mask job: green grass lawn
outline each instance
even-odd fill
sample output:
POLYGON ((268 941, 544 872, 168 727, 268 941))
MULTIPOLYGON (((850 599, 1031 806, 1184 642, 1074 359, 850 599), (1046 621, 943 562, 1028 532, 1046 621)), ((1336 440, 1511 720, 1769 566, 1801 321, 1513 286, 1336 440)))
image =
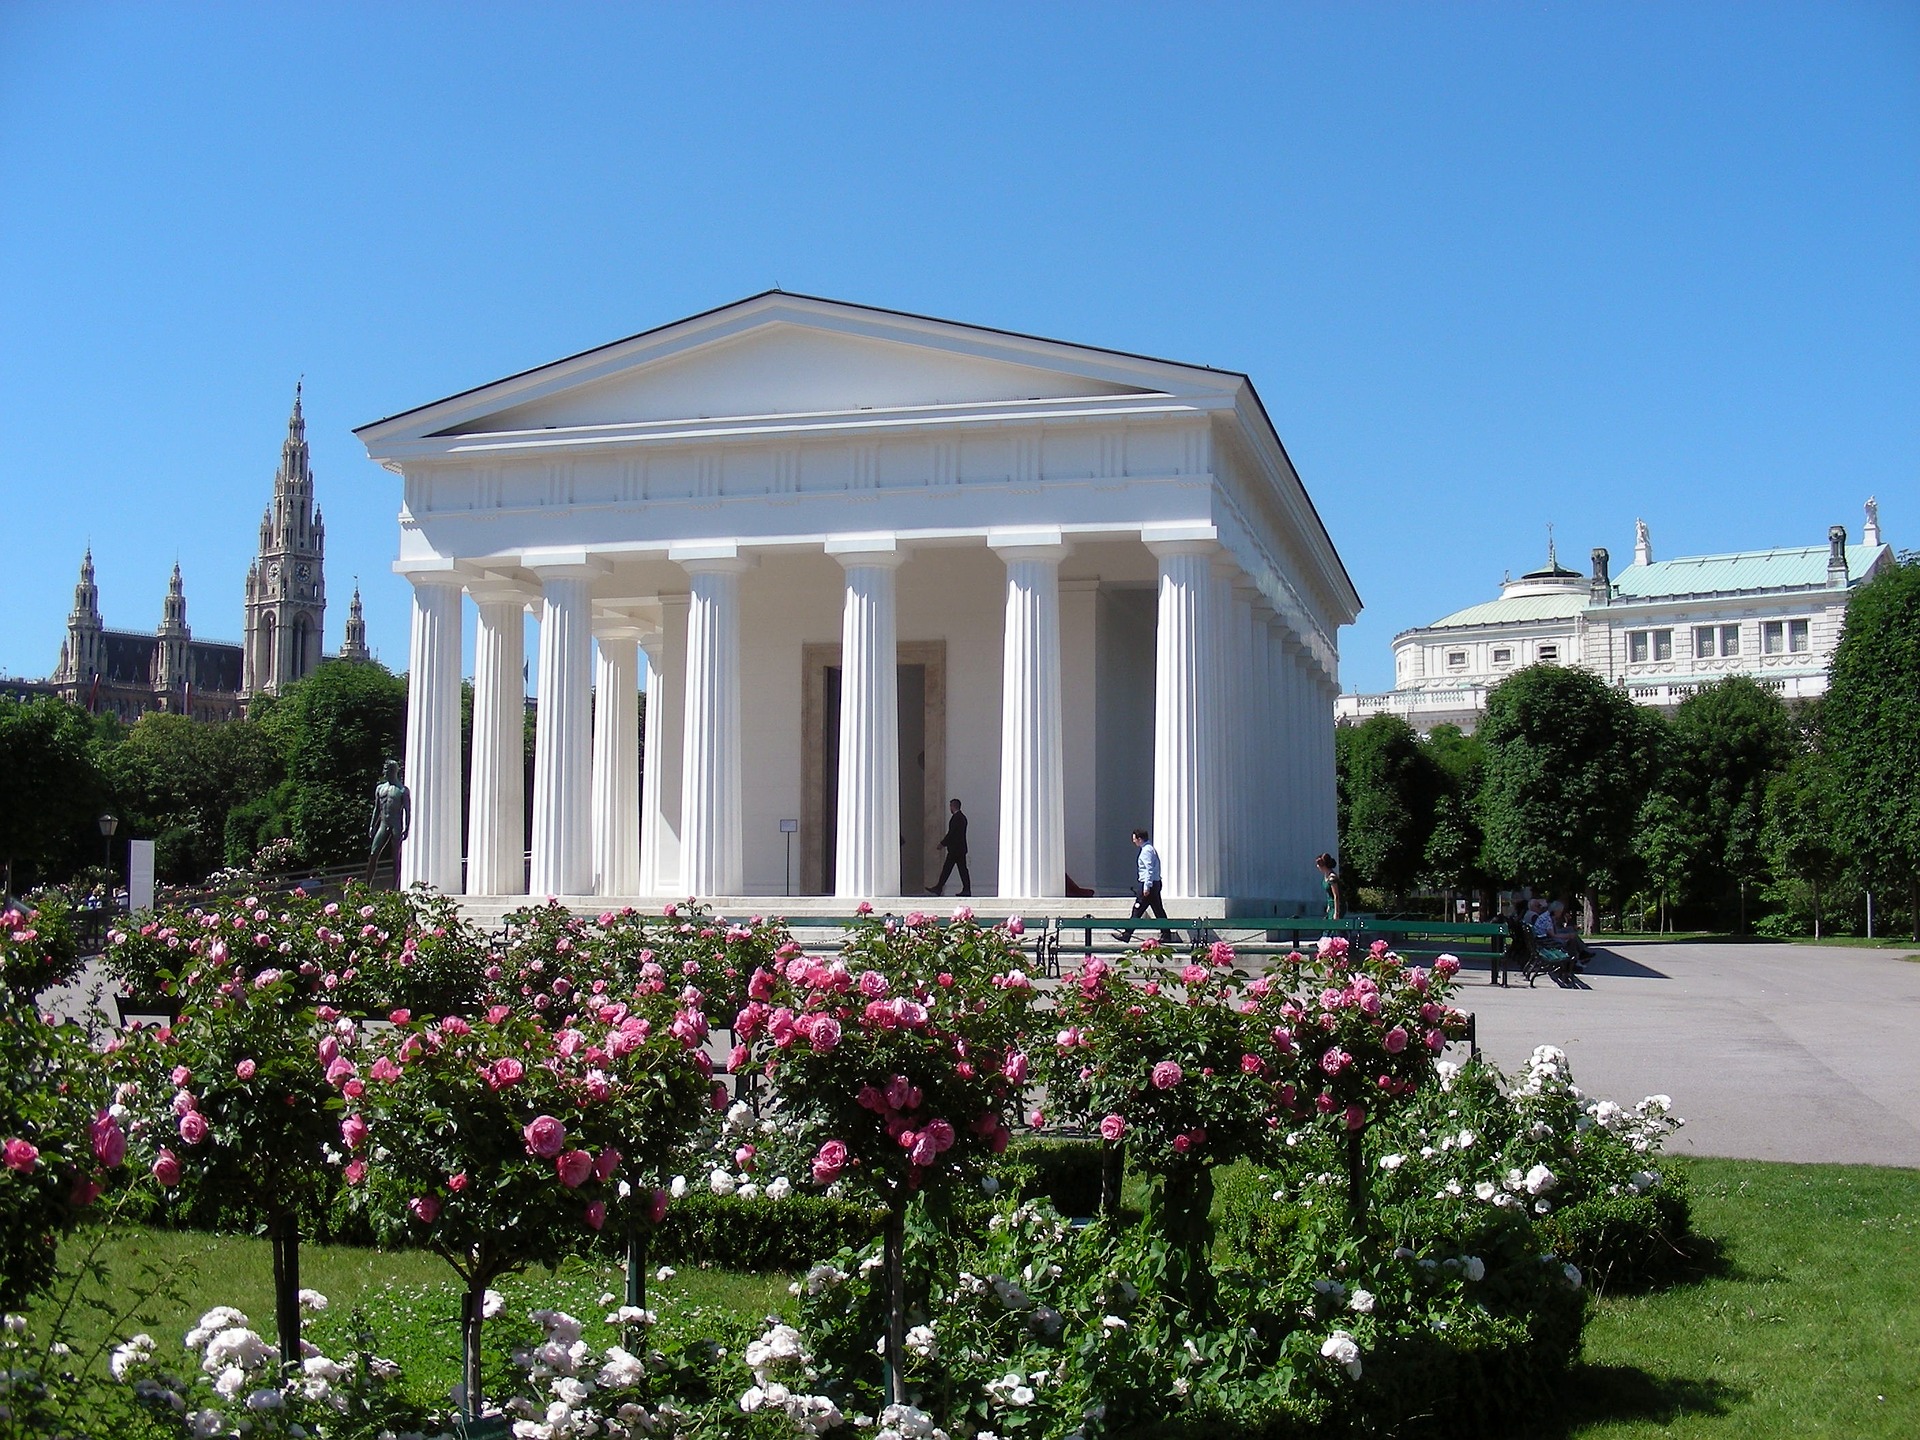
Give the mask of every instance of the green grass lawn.
MULTIPOLYGON (((1588 1326, 1584 1359, 1569 1380, 1562 1414, 1542 1417, 1526 1434, 1596 1440, 1667 1436, 1713 1439, 1792 1435, 1913 1437, 1920 1430, 1920 1171, 1697 1159, 1680 1162, 1694 1182, 1696 1224, 1709 1250, 1689 1279, 1654 1293, 1602 1296, 1588 1326)), ((332 1301, 309 1333, 332 1354, 349 1347, 357 1308, 385 1353, 408 1367, 410 1386, 423 1398, 442 1398, 457 1375, 456 1297, 445 1265, 429 1254, 309 1247, 303 1254, 303 1282, 332 1301)), ((210 1305, 234 1303, 271 1331, 270 1257, 263 1241, 133 1230, 113 1236, 102 1255, 117 1276, 132 1277, 149 1263, 174 1276, 175 1292, 148 1305, 140 1323, 169 1346, 210 1305)), ((580 1262, 551 1277, 540 1271, 499 1285, 520 1325, 533 1305, 556 1306, 595 1323, 588 1338, 606 1345, 615 1335, 598 1322, 622 1282, 615 1266, 580 1262)), ((791 1309, 784 1275, 747 1275, 686 1268, 648 1296, 666 1318, 695 1305, 719 1307, 756 1317, 791 1309)), ((504 1344, 512 1323, 496 1327, 504 1344)))
POLYGON ((1695 1226, 1718 1251, 1696 1279, 1657 1293, 1601 1298, 1586 1333, 1585 1357, 1569 1388, 1563 1434, 1595 1440, 1658 1436, 1723 1438, 1798 1435, 1913 1437, 1920 1430, 1920 1171, 1697 1159, 1685 1163, 1695 1185, 1695 1226))

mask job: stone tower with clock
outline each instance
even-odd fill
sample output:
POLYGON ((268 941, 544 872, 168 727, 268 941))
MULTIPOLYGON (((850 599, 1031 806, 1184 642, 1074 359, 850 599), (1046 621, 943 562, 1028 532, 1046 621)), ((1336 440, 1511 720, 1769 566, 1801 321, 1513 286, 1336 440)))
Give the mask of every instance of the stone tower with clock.
POLYGON ((316 503, 298 384, 270 504, 259 530, 259 551, 246 577, 243 695, 277 694, 289 684, 313 672, 321 662, 325 606, 323 519, 316 503))

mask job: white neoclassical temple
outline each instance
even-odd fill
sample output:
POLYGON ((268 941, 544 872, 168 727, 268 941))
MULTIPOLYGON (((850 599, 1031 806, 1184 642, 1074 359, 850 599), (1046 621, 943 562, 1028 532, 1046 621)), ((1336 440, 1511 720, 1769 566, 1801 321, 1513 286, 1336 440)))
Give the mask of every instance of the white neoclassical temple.
POLYGON ((1255 390, 1245 375, 773 291, 389 417, 357 431, 372 457, 405 480, 398 569, 414 591, 405 776, 415 800, 402 877, 471 896, 665 897, 916 896, 937 876, 950 797, 965 803, 975 892, 1043 910, 1070 885, 1121 896, 1134 876, 1133 827, 1152 827, 1170 899, 1272 913, 1319 900, 1312 858, 1336 837, 1332 728, 1340 628, 1356 616, 1359 598, 1255 390), (537 722, 529 847, 523 783, 524 626, 538 622, 537 722), (462 801, 461 661, 467 601, 477 616, 470 782, 462 801))

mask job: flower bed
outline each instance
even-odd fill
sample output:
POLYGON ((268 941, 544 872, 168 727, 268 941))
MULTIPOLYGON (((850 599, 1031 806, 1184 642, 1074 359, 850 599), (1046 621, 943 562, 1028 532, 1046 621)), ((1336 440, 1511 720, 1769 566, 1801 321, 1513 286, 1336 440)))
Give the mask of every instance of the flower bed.
MULTIPOLYGON (((1429 970, 1333 940, 1253 973, 1223 944, 1176 955, 1149 943, 1117 965, 1091 961, 1050 988, 1022 972, 1017 927, 919 915, 857 927, 838 956, 811 956, 774 926, 717 922, 693 906, 662 918, 529 907, 491 945, 425 896, 324 904, 294 897, 161 916, 115 939, 115 963, 129 979, 173 988, 182 1018, 97 1060, 70 1048, 25 1079, 59 1102, 8 1141, 9 1185, 31 1176, 24 1147, 56 1160, 69 1211, 80 1187, 241 1198, 292 1245, 299 1207, 346 1201, 385 1242, 431 1248, 460 1276, 466 1363, 455 1405, 477 1412, 488 1395, 524 1437, 643 1434, 664 1421, 689 1434, 815 1434, 862 1422, 882 1437, 1303 1433, 1345 1424, 1390 1430, 1438 1409, 1488 1425, 1541 1402, 1578 1348, 1590 1270, 1620 1280, 1652 1273, 1686 1226, 1686 1200, 1656 1160, 1673 1122, 1659 1096, 1630 1110, 1581 1095, 1560 1053, 1544 1046, 1515 1078, 1438 1058, 1463 1026, 1445 956, 1429 970), (643 1277, 679 1260, 804 1267, 790 1321, 652 1310, 643 1277), (612 1245, 627 1258, 629 1284, 597 1320, 553 1303, 510 1312, 492 1297, 499 1277, 612 1245), (483 1371, 482 1325, 490 1318, 515 1336, 516 1366, 483 1371), (1133 1224, 1116 1203, 1123 1166, 1146 1179, 1147 1211, 1133 1224), (1014 1128, 1098 1135, 1020 1153, 1014 1128), (1100 1219, 1072 1225, 1039 1196, 1050 1191, 1100 1219)), ((147 1343, 122 1352, 119 1369, 146 1377, 144 1423, 187 1433, 365 1435, 452 1423, 391 1383, 372 1339, 307 1354, 286 1253, 275 1347, 241 1317, 212 1315, 186 1357, 147 1343)), ((14 930, 12 969, 45 968, 14 930)), ((20 1249, 16 1285, 40 1286, 20 1249)))

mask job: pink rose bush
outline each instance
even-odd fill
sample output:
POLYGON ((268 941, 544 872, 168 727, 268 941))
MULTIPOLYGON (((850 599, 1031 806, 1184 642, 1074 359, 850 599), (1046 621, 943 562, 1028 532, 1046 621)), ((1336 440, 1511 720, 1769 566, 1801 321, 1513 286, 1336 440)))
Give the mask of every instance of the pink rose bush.
MULTIPOLYGON (((343 1101, 336 1145, 351 1200, 387 1239, 422 1245, 442 1256, 464 1282, 469 1355, 477 1357, 482 1295, 493 1279, 531 1264, 554 1265, 610 1224, 659 1224, 665 1214, 658 1178, 667 1159, 709 1106, 710 1083, 703 1014, 685 990, 639 984, 622 994, 569 991, 573 1002, 565 1011, 496 1005, 473 1017, 415 1017, 370 1036, 352 1070, 330 1065, 343 1101)), ((469 1399, 479 1403, 477 1358, 468 1373, 469 1399)))
POLYGON ((1013 935, 968 919, 942 922, 916 913, 901 921, 862 924, 838 957, 805 956, 795 945, 747 978, 745 1001, 732 1020, 751 1067, 773 1084, 784 1114, 813 1148, 810 1177, 817 1186, 840 1186, 893 1208, 930 1186, 943 1186, 1005 1150, 1031 1065, 1023 1037, 1034 994, 1013 935))
POLYGON ((83 1028, 42 1014, 34 1004, 34 988, 62 963, 57 950, 65 942, 53 932, 50 913, 44 910, 34 917, 12 913, 0 919, 0 1034, 0 1228, 0 1307, 13 1310, 46 1287, 53 1275, 58 1235, 82 1216, 124 1173, 130 1115, 117 1099, 83 1028))

